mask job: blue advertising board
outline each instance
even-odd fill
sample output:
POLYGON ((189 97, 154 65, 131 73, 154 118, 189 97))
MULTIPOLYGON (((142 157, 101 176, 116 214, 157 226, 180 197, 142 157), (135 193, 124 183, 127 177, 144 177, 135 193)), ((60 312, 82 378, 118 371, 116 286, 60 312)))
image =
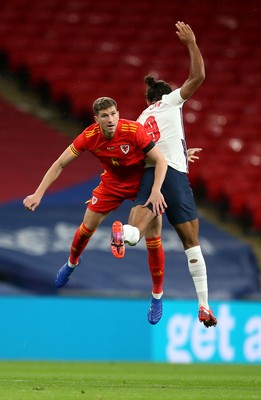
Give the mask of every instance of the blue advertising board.
POLYGON ((213 302, 213 308, 218 319, 218 327, 206 329, 197 319, 197 302, 189 300, 164 300, 164 315, 158 325, 152 326, 147 322, 147 313, 150 299, 96 298, 80 298, 49 296, 36 296, 12 297, 0 297, 0 360, 56 360, 89 361, 144 361, 176 363, 261 363, 261 302, 213 302))
POLYGON ((197 317, 197 304, 192 301, 171 301, 165 300, 164 305, 164 317, 160 323, 154 329, 152 335, 153 360, 177 363, 205 362, 246 363, 261 363, 261 302, 213 302, 213 308, 218 321, 217 327, 206 329, 203 324, 199 324, 197 317))

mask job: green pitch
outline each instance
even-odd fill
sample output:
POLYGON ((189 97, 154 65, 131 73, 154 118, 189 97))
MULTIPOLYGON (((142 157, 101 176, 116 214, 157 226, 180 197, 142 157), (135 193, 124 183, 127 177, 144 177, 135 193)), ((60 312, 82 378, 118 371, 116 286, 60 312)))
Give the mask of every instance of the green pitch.
POLYGON ((221 399, 261 399, 261 366, 197 364, 184 365, 148 363, 87 362, 0 362, 0 400, 30 400, 34 399, 55 400, 79 399, 102 400, 168 400, 221 399))

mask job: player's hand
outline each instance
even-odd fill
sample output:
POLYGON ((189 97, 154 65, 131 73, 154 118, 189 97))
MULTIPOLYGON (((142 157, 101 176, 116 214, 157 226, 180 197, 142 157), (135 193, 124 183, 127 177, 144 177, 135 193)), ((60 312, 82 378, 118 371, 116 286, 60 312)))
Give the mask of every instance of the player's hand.
POLYGON ((36 208, 37 208, 40 203, 41 199, 42 198, 35 194, 33 194, 28 196, 23 200, 23 204, 26 210, 34 212, 36 208))
POLYGON ((187 152, 188 157, 188 161, 194 163, 194 161, 199 159, 199 156, 198 156, 194 154, 198 153, 202 151, 202 148, 190 148, 192 149, 188 149, 187 152))
POLYGON ((167 205, 165 201, 164 197, 161 192, 152 191, 148 199, 144 205, 141 207, 145 207, 151 203, 153 208, 153 214, 156 216, 160 215, 164 213, 166 208, 167 208, 167 205))
POLYGON ((189 43, 196 42, 196 39, 194 34, 192 30, 189 25, 184 23, 185 22, 178 21, 175 25, 177 29, 176 33, 179 38, 183 44, 188 45, 189 43))

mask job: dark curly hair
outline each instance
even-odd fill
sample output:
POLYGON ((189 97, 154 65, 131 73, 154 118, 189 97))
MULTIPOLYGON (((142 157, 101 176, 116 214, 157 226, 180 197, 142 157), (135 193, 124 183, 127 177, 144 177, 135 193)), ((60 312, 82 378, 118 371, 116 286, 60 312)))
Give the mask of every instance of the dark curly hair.
POLYGON ((172 92, 172 88, 169 84, 162 80, 155 80, 155 79, 152 75, 148 75, 144 77, 144 81, 147 85, 148 86, 145 93, 146 98, 150 103, 154 103, 160 100, 164 94, 168 94, 172 92))

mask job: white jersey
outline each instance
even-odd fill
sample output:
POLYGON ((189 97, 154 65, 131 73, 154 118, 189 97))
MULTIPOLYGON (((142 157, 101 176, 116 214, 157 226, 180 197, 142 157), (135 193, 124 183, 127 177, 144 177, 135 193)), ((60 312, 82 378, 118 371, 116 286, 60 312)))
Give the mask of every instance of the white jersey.
MULTIPOLYGON (((185 101, 180 95, 180 87, 169 94, 163 96, 161 100, 151 105, 146 109, 143 112, 139 117, 137 121, 144 125, 147 134, 151 135, 153 140, 157 145, 166 160, 168 165, 181 172, 187 173, 188 171, 187 149, 185 140, 185 136, 183 123, 182 108, 185 101)), ((146 167, 153 166, 152 162, 147 157, 146 162, 146 167)))

